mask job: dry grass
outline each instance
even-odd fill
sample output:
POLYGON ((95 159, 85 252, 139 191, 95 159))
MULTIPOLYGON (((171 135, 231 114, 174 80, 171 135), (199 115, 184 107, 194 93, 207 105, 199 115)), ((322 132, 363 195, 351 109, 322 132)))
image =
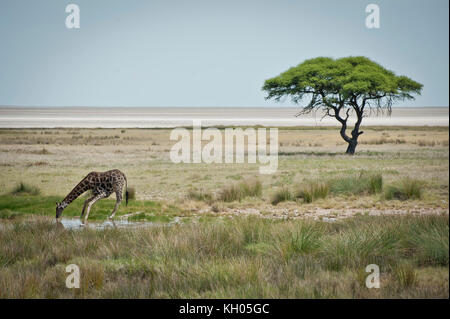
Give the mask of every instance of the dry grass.
POLYGON ((226 202, 241 201, 247 197, 260 197, 262 194, 262 186, 261 182, 257 179, 250 179, 244 181, 240 183, 234 184, 224 188, 219 192, 218 200, 226 202))
POLYGON ((296 198, 301 198, 306 203, 310 203, 318 199, 322 199, 327 197, 329 193, 329 186, 327 182, 313 181, 315 182, 310 182, 299 186, 299 187, 296 194, 296 198))
MULTIPOLYGON (((185 197, 191 190, 212 195, 214 201, 203 201, 212 208, 222 190, 231 189, 235 182, 248 180, 257 176, 262 186, 261 196, 249 196, 226 203, 225 207, 250 206, 261 211, 270 210, 273 193, 283 184, 295 193, 299 184, 343 178, 357 174, 362 170, 372 173, 381 172, 384 185, 394 185, 403 178, 410 176, 426 182, 419 209, 448 209, 448 128, 428 127, 366 127, 360 141, 383 138, 388 139, 403 139, 407 142, 402 144, 359 144, 356 157, 343 156, 345 148, 335 128, 299 128, 279 128, 280 152, 278 170, 274 175, 259 175, 259 164, 174 164, 170 162, 169 151, 173 142, 169 140, 170 130, 164 129, 120 129, 92 129, 0 130, 0 193, 6 194, 22 181, 39 187, 43 196, 57 196, 60 201, 89 171, 102 171, 114 168, 120 169, 126 173, 130 184, 136 189, 136 200, 149 200, 166 202, 172 204, 191 205, 193 200, 185 197), (419 140, 435 141, 435 147, 421 147, 415 143, 419 140)), ((365 209, 371 206, 388 211, 393 209, 414 210, 418 204, 414 201, 381 201, 375 192, 365 192, 354 197, 353 192, 337 194, 331 187, 329 195, 313 202, 315 207, 323 209, 365 209), (344 197, 338 200, 336 196, 344 197)), ((288 201, 280 206, 295 210, 298 203, 288 201)), ((203 209, 205 205, 195 204, 203 209)))
POLYGON ((23 222, 13 222, 0 232, 0 298, 7 298, 248 298, 448 298, 449 291, 448 272, 448 216, 409 217, 362 217, 333 224, 308 221, 289 221, 279 222, 254 218, 236 218, 217 223, 186 224, 175 227, 151 227, 143 229, 126 230, 110 229, 100 230, 64 231, 48 220, 34 219, 23 222), (364 268, 371 263, 379 264, 381 272, 381 289, 367 289, 364 284, 364 268), (80 267, 81 289, 66 289, 65 284, 67 264, 76 264, 80 267), (440 251, 441 259, 424 259, 423 251, 440 251), (426 237, 424 241, 412 241, 412 235, 426 237))
POLYGON ((294 197, 292 193, 287 186, 283 185, 282 187, 273 194, 271 201, 272 205, 277 205, 277 204, 285 201, 289 201, 294 199, 294 197))
POLYGON ((419 180, 407 177, 401 180, 394 185, 390 185, 386 188, 384 196, 387 200, 394 199, 404 200, 413 199, 421 199, 423 196, 424 182, 419 180))
MULTIPOLYGON (((88 129, 0 130, 0 223, 0 297, 37 298, 71 297, 90 298, 186 298, 241 298, 448 298, 448 128, 378 127, 365 128, 355 157, 344 156, 345 146, 334 128, 299 128, 279 129, 280 151, 278 171, 272 175, 259 175, 259 164, 174 164, 169 161, 170 129, 88 129), (22 223, 25 214, 54 216, 54 202, 62 199, 89 171, 103 171, 114 168, 122 169, 134 189, 136 199, 125 209, 121 207, 118 214, 142 212, 137 218, 166 219, 171 221, 180 216, 188 221, 179 225, 130 230, 111 229, 99 231, 87 229, 79 232, 58 230, 45 217, 22 223), (357 217, 331 223, 309 220, 290 220, 296 211, 302 216, 320 219, 323 215, 314 213, 326 209, 332 214, 352 212, 405 212, 407 217, 357 217), (369 263, 379 263, 382 273, 382 288, 368 290, 364 285, 364 268, 369 263), (79 264, 83 275, 81 289, 75 291, 65 288, 65 264, 79 264), (20 196, 9 194, 22 181, 41 190, 39 197, 24 193, 20 196), (407 200, 386 200, 385 194, 392 185, 410 196, 407 200), (234 212, 251 209, 261 212, 261 218, 229 218, 234 212), (401 184, 408 177, 421 182, 419 187, 414 183, 401 184), (303 186, 302 201, 295 198, 299 185, 303 186), (416 211, 431 216, 409 216, 416 211), (399 139, 402 143, 387 143, 399 139), (423 140, 425 147, 416 143, 423 140)), ((115 204, 105 200, 95 205, 89 218, 104 220, 115 204)), ((64 216, 79 216, 83 199, 69 205, 64 216)))
POLYGON ((11 194, 14 195, 39 195, 41 192, 39 188, 35 186, 27 184, 23 182, 21 182, 12 190, 11 194))

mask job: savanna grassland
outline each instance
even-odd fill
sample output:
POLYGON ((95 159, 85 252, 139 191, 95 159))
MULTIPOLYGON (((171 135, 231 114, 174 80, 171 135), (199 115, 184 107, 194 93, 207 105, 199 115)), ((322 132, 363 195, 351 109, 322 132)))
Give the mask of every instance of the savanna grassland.
MULTIPOLYGON (((279 159, 277 173, 262 176, 258 172, 260 164, 173 164, 168 157, 174 141, 170 141, 169 129, 0 129, 0 298, 140 297, 338 298, 449 298, 449 230, 448 215, 449 127, 365 127, 355 156, 344 155, 345 147, 335 127, 315 128, 279 128, 279 159), (127 176, 134 199, 120 208, 116 218, 154 222, 151 227, 127 229, 94 229, 68 230, 54 225, 55 201, 60 201, 89 171, 104 171, 114 168, 122 170, 127 176), (81 289, 72 290, 65 288, 65 266, 72 263, 79 264, 82 275, 81 289), (381 271, 381 289, 367 289, 365 285, 367 264, 378 264, 381 271)), ((93 222, 105 220, 115 204, 113 196, 94 205, 88 218, 93 222)), ((64 211, 63 217, 78 219, 85 197, 81 196, 64 211)))

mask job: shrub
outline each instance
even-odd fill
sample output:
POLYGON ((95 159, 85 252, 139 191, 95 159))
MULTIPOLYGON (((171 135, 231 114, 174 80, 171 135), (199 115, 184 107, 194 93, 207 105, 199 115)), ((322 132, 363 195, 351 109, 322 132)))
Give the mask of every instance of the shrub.
POLYGON ((188 198, 191 199, 201 201, 212 201, 213 199, 213 195, 211 192, 207 192, 204 190, 203 189, 199 190, 191 189, 188 193, 188 198))
POLYGON ((237 201, 235 200, 241 201, 243 197, 243 195, 241 192, 241 190, 237 184, 232 184, 232 185, 221 190, 219 194, 219 198, 221 201, 228 202, 237 201))
POLYGON ((276 205, 279 203, 284 201, 288 201, 293 199, 293 197, 290 191, 287 187, 283 186, 282 188, 275 192, 275 193, 273 196, 271 201, 272 205, 276 205))
POLYGON ((416 144, 422 147, 431 146, 429 147, 434 147, 436 144, 436 142, 434 141, 418 140, 420 141, 416 141, 416 144))
POLYGON ((366 173, 365 171, 361 171, 358 175, 353 175, 335 178, 328 181, 331 192, 335 194, 351 194, 355 195, 364 194, 373 194, 378 193, 382 191, 383 181, 382 174, 378 173, 372 174, 366 173))
POLYGON ((40 189, 34 186, 26 184, 22 182, 20 182, 13 190, 11 193, 11 194, 16 195, 24 194, 33 195, 38 195, 41 193, 40 189))
POLYGON ((220 191, 218 199, 225 202, 240 201, 246 197, 260 197, 262 194, 262 183, 257 179, 252 179, 250 180, 246 180, 242 182, 237 184, 233 184, 225 188, 220 191))
POLYGON ((402 180, 396 185, 391 185, 386 188, 384 195, 385 199, 389 200, 396 199, 400 200, 417 199, 421 199, 423 194, 424 183, 416 179, 411 178, 407 177, 402 180))
POLYGON ((405 144, 407 140, 398 138, 396 139, 390 139, 386 137, 379 137, 381 138, 377 138, 368 140, 361 140, 361 144, 373 145, 390 144, 405 144))
POLYGON ((443 218, 439 216, 423 216, 421 217, 416 217, 411 224, 407 226, 408 234, 405 239, 405 247, 412 252, 419 265, 444 266, 449 266, 449 229, 448 218, 442 223, 443 218))
POLYGON ((251 180, 247 180, 239 184, 240 187, 242 192, 243 192, 244 196, 257 197, 261 196, 262 194, 262 183, 257 179, 253 179, 251 180))
POLYGON ((312 182, 299 188, 295 196, 297 198, 301 198, 303 199, 305 203, 310 203, 315 200, 321 198, 325 198, 327 197, 329 192, 329 188, 328 184, 324 182, 320 182, 316 181, 317 182, 312 182))
POLYGON ((401 287, 404 288, 411 287, 417 284, 417 273, 414 268, 410 263, 400 263, 402 264, 398 264, 394 267, 393 272, 394 276, 401 287))
POLYGON ((382 191, 383 187, 383 178, 381 174, 373 174, 375 175, 370 175, 368 179, 368 189, 370 194, 374 194, 379 193, 382 191))

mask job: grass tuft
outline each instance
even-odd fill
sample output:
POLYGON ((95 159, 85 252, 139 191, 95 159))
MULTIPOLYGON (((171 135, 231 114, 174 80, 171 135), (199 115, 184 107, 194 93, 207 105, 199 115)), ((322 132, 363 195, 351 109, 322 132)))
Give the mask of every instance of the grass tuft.
POLYGON ((385 190, 384 195, 385 199, 389 200, 396 199, 400 200, 417 199, 421 199, 423 195, 424 182, 408 177, 401 180, 398 184, 394 185, 389 185, 385 190))
POLYGON ((257 179, 253 179, 249 180, 246 180, 240 183, 231 185, 222 189, 219 193, 218 200, 226 202, 240 201, 247 197, 260 197, 262 194, 262 183, 257 179))
POLYGON ((276 191, 272 197, 271 201, 272 205, 276 205, 281 202, 293 200, 295 198, 294 197, 288 188, 289 187, 283 186, 282 188, 276 191))
POLYGON ((151 227, 122 229, 108 228, 100 230, 62 231, 48 218, 38 217, 11 221, 0 232, 0 288, 0 298, 181 298, 194 296, 200 298, 411 298, 448 298, 448 216, 364 216, 343 220, 332 224, 308 220, 293 220, 277 221, 260 218, 238 217, 215 222, 185 223, 171 227, 156 224, 151 227), (381 289, 366 289, 364 284, 367 274, 363 272, 367 264, 378 264, 387 281, 392 278, 394 285, 387 284, 381 289), (67 289, 65 266, 72 263, 79 265, 82 276, 80 289, 67 289), (430 259, 437 248, 441 260, 430 259), (447 247, 447 257, 441 254, 447 247), (360 284, 354 285, 355 277, 360 284))
POLYGON ((405 288, 413 287, 413 286, 417 285, 418 279, 417 273, 414 267, 414 266, 409 263, 401 263, 394 266, 393 271, 394 277, 400 286, 400 287, 405 288))
POLYGON ((39 188, 31 185, 29 185, 23 182, 21 182, 12 190, 11 194, 14 195, 39 195, 41 192, 39 188))
POLYGON ((381 173, 370 174, 365 171, 362 171, 358 174, 357 174, 335 178, 328 181, 330 187, 330 191, 334 194, 359 195, 364 194, 375 194, 381 192, 383 187, 383 178, 381 173))
POLYGON ((210 192, 208 192, 203 189, 198 190, 194 189, 192 189, 188 191, 188 195, 187 196, 189 199, 201 201, 209 202, 213 200, 213 194, 210 192))
POLYGON ((329 192, 329 187, 327 183, 323 182, 315 181, 316 182, 312 182, 305 185, 300 186, 295 195, 296 198, 302 198, 305 203, 310 203, 317 199, 321 198, 325 198, 328 196, 329 192))

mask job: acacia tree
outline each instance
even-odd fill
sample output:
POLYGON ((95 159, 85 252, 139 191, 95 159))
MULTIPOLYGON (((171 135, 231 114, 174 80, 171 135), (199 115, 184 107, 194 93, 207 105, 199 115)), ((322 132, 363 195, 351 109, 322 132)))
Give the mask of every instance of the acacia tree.
POLYGON ((391 113, 393 102, 409 99, 414 99, 414 94, 421 95, 422 85, 405 76, 398 76, 376 63, 365 57, 350 57, 335 59, 324 57, 320 57, 307 60, 297 66, 290 69, 276 77, 266 80, 263 89, 268 94, 265 99, 273 99, 279 102, 281 98, 290 97, 294 103, 298 104, 307 101, 300 111, 296 116, 306 114, 322 109, 325 116, 333 117, 341 123, 340 135, 348 143, 347 154, 354 154, 358 141, 358 137, 364 132, 359 130, 363 119, 374 111, 391 113), (346 132, 348 119, 352 111, 356 116, 356 121, 349 137, 346 132))

